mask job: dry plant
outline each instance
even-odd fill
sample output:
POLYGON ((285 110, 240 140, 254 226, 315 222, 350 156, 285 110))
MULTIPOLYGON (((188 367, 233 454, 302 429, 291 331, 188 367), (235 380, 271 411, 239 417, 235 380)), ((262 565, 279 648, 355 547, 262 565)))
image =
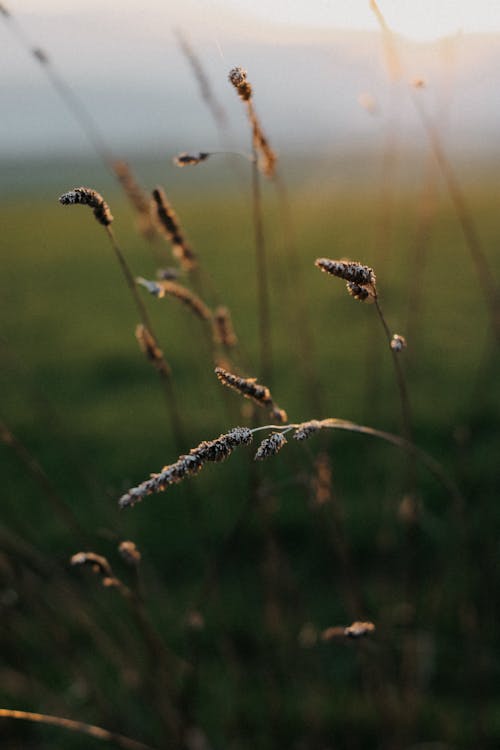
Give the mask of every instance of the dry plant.
POLYGON ((97 221, 104 227, 113 250, 123 274, 141 321, 139 341, 148 339, 149 343, 148 353, 154 350, 155 355, 152 359, 160 377, 177 445, 183 444, 182 429, 180 418, 175 400, 171 378, 171 370, 158 344, 149 315, 138 293, 134 277, 111 228, 113 217, 107 204, 99 193, 92 188, 78 187, 60 196, 59 201, 62 205, 85 205, 91 208, 97 221))

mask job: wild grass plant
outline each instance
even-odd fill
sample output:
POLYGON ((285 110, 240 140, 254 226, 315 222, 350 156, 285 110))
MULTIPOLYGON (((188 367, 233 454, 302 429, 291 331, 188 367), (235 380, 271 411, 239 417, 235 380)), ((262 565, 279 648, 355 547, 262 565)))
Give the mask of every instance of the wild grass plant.
MULTIPOLYGON (((241 67, 229 75, 248 111, 253 151, 248 165, 249 196, 184 194, 178 215, 161 187, 144 192, 129 167, 107 158, 135 212, 114 191, 107 202, 93 187, 60 190, 62 205, 84 204, 95 212, 44 203, 14 206, 5 219, 5 238, 23 249, 23 258, 7 258, 6 327, 2 342, 6 399, 0 433, 5 470, 5 515, 0 528, 1 739, 5 748, 87 747, 100 741, 124 748, 330 748, 493 747, 499 738, 495 608, 491 607, 496 579, 496 424, 499 408, 491 382, 496 350, 478 291, 456 261, 457 232, 444 202, 435 206, 436 233, 445 249, 421 270, 426 306, 413 325, 419 336, 419 356, 407 367, 412 342, 402 328, 411 281, 402 251, 386 261, 382 275, 365 248, 372 206, 335 198, 339 217, 297 198, 280 183, 260 184, 278 166, 254 110, 254 94, 241 67), (365 351, 373 341, 380 386, 372 409, 365 407, 365 351), (349 238, 361 263, 344 258, 342 238, 349 238), (163 410, 154 370, 158 372, 169 409, 163 410), (109 241, 125 285, 104 250, 109 241), (337 278, 322 278, 314 265, 347 283, 347 296, 337 278), (290 219, 278 242, 275 230, 290 219), (48 251, 38 258, 40 237, 48 251)), ((408 244, 414 200, 411 195, 399 204, 400 242, 408 244)), ((219 123, 225 119, 198 68, 205 98, 219 123)), ((182 166, 213 170, 212 160, 194 158, 182 166)), ((493 207, 476 219, 492 222, 493 207)), ((494 257, 487 272, 495 285, 494 257)))

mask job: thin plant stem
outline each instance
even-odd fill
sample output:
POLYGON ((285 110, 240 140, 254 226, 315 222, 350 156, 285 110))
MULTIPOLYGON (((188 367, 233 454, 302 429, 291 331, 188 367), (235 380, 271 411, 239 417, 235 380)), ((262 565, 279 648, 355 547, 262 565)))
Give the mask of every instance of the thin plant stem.
MULTIPOLYGON (((157 340, 153 330, 150 318, 146 308, 137 288, 135 278, 130 269, 122 251, 117 242, 113 232, 110 226, 106 226, 105 229, 132 296, 135 305, 139 314, 140 320, 156 342, 157 340)), ((171 370, 162 353, 161 361, 161 365, 158 370, 164 394, 171 420, 174 437, 177 448, 181 449, 186 443, 174 393, 171 375, 171 370)))
POLYGON ((96 123, 80 99, 74 92, 71 87, 60 74, 45 51, 33 45, 16 19, 9 12, 2 15, 11 30, 24 48, 37 62, 44 72, 53 87, 97 154, 107 168, 112 172, 113 157, 96 123))
POLYGON ((10 709, 0 708, 0 718, 20 720, 41 724, 55 726, 91 737, 109 742, 125 750, 155 750, 150 746, 122 735, 105 729, 101 727, 61 717, 31 712, 10 709))
POLYGON ((433 153, 445 182, 454 207, 482 289, 489 312, 493 331, 498 344, 500 344, 500 293, 487 258, 474 220, 469 208, 460 183, 453 167, 447 156, 436 128, 424 108, 417 91, 412 91, 412 100, 426 132, 433 153))
POLYGON ((378 300, 377 294, 374 301, 376 309, 386 337, 390 349, 400 397, 402 421, 403 433, 406 439, 410 442, 412 441, 412 418, 410 402, 407 389, 405 377, 402 369, 400 359, 397 352, 391 348, 392 335, 378 300))
POLYGON ((318 413, 322 413, 322 392, 316 364, 314 341, 304 280, 300 267, 299 258, 295 241, 293 219, 287 187, 280 171, 277 168, 271 178, 277 195, 283 232, 284 245, 291 284, 291 290, 293 297, 289 306, 294 315, 293 323, 297 331, 297 338, 301 348, 298 364, 302 372, 306 393, 310 401, 312 410, 318 413))
POLYGON ((272 383, 272 371, 273 367, 271 326, 270 321, 270 304, 268 270, 262 216, 262 202, 260 176, 255 149, 252 145, 254 157, 252 164, 252 201, 255 249, 256 274, 258 303, 259 329, 260 363, 261 377, 267 383, 272 383))
POLYGON ((85 534, 76 516, 71 508, 59 493, 39 463, 20 440, 13 434, 4 421, 0 417, 0 442, 12 448, 14 452, 43 491, 56 515, 62 520, 66 527, 80 539, 84 538, 85 534))

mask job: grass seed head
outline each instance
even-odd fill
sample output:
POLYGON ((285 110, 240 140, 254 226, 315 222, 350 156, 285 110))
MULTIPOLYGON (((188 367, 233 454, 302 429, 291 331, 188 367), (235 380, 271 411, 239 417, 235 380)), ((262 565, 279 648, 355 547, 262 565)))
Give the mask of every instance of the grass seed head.
POLYGON ((97 221, 104 226, 108 226, 113 222, 113 217, 107 204, 99 193, 93 189, 85 187, 78 187, 60 196, 59 201, 62 205, 85 205, 91 207, 97 221))
POLYGON ((261 442, 255 455, 254 459, 258 461, 264 460, 269 457, 277 454, 284 446, 287 442, 286 438, 281 432, 275 432, 261 442))
POLYGON ((293 434, 293 438, 298 441, 302 441, 308 438, 317 432, 322 429, 322 423, 318 420, 311 420, 298 425, 293 434))
POLYGON ((376 282, 376 278, 372 268, 357 262, 345 260, 334 260, 326 258, 317 258, 314 264, 324 272, 360 286, 372 285, 374 286, 376 282))
POLYGON ((391 350, 397 353, 403 351, 407 347, 407 343, 405 338, 398 334, 393 334, 390 344, 391 350))
POLYGON ((173 163, 178 167, 193 166, 197 165, 206 160, 207 160, 211 153, 201 152, 194 154, 183 152, 172 158, 173 163))
POLYGON ((244 101, 250 100, 252 96, 252 87, 247 81, 247 71, 239 66, 230 70, 228 77, 229 81, 236 89, 240 98, 244 101))

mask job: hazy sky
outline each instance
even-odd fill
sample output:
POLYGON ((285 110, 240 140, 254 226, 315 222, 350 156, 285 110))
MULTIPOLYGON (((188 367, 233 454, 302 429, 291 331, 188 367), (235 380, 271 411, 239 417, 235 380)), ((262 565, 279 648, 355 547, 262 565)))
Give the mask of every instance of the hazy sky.
MULTIPOLYGON (((18 14, 29 13, 61 13, 68 14, 99 10, 104 14, 152 13, 163 15, 171 20, 185 23, 191 17, 193 23, 210 21, 215 25, 220 24, 226 29, 230 20, 243 15, 254 19, 303 26, 360 29, 376 29, 376 22, 369 6, 369 0, 142 0, 139 6, 137 0, 85 0, 85 6, 70 0, 11 0, 5 4, 18 14)), ((455 33, 459 31, 500 31, 500 0, 380 0, 379 5, 389 24, 396 32, 418 39, 426 40, 455 33)))

